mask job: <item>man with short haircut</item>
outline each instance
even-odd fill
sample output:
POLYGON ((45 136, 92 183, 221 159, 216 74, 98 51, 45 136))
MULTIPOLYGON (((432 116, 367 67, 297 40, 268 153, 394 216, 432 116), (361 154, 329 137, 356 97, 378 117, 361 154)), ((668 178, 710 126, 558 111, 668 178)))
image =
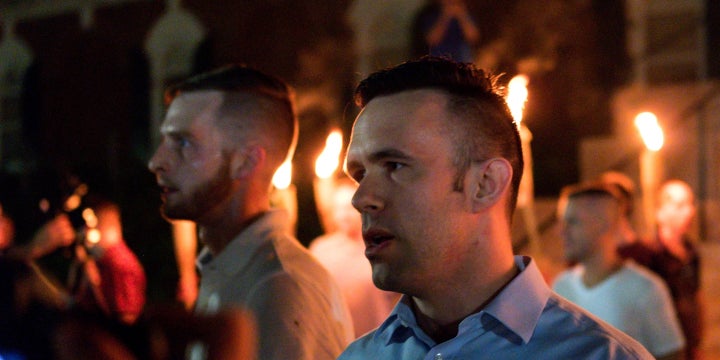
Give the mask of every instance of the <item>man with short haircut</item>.
POLYGON ((404 294, 390 316, 375 330, 355 341, 343 353, 339 359, 653 359, 638 342, 554 293, 546 284, 535 262, 531 258, 513 255, 510 225, 522 174, 523 160, 518 131, 494 78, 468 64, 462 64, 440 58, 427 57, 374 73, 360 83, 356 91, 356 102, 362 109, 355 121, 346 159, 346 173, 360 185, 351 201, 362 217, 365 254, 371 263, 373 280, 378 288, 404 294))
POLYGON ((352 323, 338 287, 326 271, 289 233, 287 215, 283 210, 270 210, 269 193, 272 178, 277 168, 294 153, 298 129, 290 90, 285 83, 274 77, 244 66, 230 66, 193 77, 167 90, 168 111, 160 130, 163 140, 148 164, 162 190, 162 213, 169 219, 191 220, 197 223, 199 236, 205 247, 198 256, 197 263, 201 274, 200 289, 194 312, 201 314, 213 313, 226 307, 238 307, 251 312, 258 326, 258 359, 335 359, 352 338, 352 323))
POLYGON ((685 342, 667 287, 657 275, 631 261, 624 260, 617 252, 618 241, 622 238, 625 220, 624 200, 617 186, 602 182, 567 186, 562 191, 559 211, 565 248, 565 259, 578 265, 561 273, 554 281, 553 289, 561 295, 626 333, 640 342, 658 359, 682 359, 685 342))

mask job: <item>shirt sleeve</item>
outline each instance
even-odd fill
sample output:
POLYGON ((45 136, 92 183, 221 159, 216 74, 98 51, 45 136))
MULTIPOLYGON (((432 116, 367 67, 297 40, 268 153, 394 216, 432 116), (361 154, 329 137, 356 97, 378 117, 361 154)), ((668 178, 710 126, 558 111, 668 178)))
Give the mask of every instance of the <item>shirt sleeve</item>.
MULTIPOLYGON (((335 359, 342 349, 336 346, 337 342, 327 337, 334 332, 326 327, 332 322, 327 321, 327 307, 320 304, 323 300, 316 297, 306 286, 302 286, 286 273, 277 273, 259 282, 253 289, 249 297, 248 305, 255 316, 259 336, 258 359, 335 359)), ((338 321, 336 325, 341 327, 342 323, 338 321)))
POLYGON ((645 314, 645 318, 643 324, 643 333, 648 338, 643 341, 651 353, 657 357, 666 355, 684 348, 685 342, 673 304, 668 290, 664 283, 660 281, 656 281, 648 292, 648 296, 643 302, 643 311, 639 311, 637 315, 645 314))

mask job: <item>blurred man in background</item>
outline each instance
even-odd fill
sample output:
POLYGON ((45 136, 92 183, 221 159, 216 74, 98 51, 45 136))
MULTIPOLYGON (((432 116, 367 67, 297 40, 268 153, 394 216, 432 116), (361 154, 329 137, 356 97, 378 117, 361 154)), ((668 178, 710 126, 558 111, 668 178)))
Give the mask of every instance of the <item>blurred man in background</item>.
POLYGON ((599 182, 564 187, 561 194, 559 213, 561 218, 566 260, 577 265, 559 274, 552 285, 555 291, 636 339, 648 349, 657 359, 682 359, 685 343, 667 287, 659 277, 646 269, 622 258, 617 251, 618 240, 624 237, 625 199, 619 188, 611 184, 599 182))

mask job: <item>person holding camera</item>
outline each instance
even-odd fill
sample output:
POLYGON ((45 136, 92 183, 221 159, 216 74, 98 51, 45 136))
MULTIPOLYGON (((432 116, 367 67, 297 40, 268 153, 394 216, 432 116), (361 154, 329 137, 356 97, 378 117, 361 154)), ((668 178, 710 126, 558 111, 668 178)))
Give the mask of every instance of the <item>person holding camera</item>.
POLYGON ((7 257, 23 260, 31 263, 61 248, 72 247, 73 257, 68 276, 67 287, 56 291, 67 294, 68 307, 78 307, 87 311, 100 313, 113 320, 126 324, 132 324, 142 312, 145 304, 146 278, 144 270, 136 255, 129 249, 123 238, 120 211, 117 205, 107 200, 90 197, 86 206, 81 209, 83 221, 82 225, 74 226, 69 213, 60 213, 42 225, 36 232, 30 242, 9 247, 6 252, 7 257))

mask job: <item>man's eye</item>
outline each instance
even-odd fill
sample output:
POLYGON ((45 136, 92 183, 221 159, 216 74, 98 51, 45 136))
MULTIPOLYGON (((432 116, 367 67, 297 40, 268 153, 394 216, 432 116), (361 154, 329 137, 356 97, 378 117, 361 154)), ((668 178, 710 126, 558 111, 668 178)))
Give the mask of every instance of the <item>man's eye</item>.
POLYGON ((366 171, 363 169, 359 169, 351 172, 350 175, 353 180, 359 183, 365 176, 366 171))
POLYGON ((191 144, 189 140, 187 138, 181 137, 175 138, 175 140, 176 145, 180 148, 184 148, 187 147, 191 144))
POLYGON ((385 165, 386 168, 391 171, 397 170, 404 167, 405 165, 405 164, 397 162, 386 162, 385 165))

